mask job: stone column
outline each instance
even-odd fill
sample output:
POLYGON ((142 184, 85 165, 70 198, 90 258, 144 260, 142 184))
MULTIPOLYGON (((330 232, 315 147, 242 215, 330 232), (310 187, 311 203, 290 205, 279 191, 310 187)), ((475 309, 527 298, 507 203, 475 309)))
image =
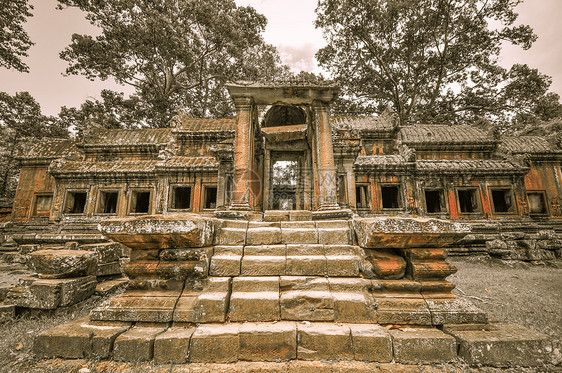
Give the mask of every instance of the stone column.
POLYGON ((253 99, 250 97, 236 97, 234 99, 238 115, 237 120, 235 144, 234 155, 234 178, 233 197, 230 207, 233 210, 250 210, 250 181, 252 169, 252 161, 253 155, 252 148, 252 136, 253 132, 252 125, 252 113, 253 99))
POLYGON ((317 158, 320 201, 319 210, 339 209, 337 202, 337 191, 335 166, 333 150, 331 127, 329 119, 329 104, 316 100, 313 103, 314 115, 315 135, 317 158))

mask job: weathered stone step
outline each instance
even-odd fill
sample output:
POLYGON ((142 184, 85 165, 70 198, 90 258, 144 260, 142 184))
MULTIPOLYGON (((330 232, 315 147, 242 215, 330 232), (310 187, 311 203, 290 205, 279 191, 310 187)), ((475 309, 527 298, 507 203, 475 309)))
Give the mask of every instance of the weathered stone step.
POLYGON ((277 221, 251 222, 222 220, 217 228, 215 238, 215 245, 248 245, 252 246, 259 245, 296 244, 338 244, 349 245, 353 244, 353 235, 349 220, 309 221, 277 221))
POLYGON ((456 359, 458 346, 459 355, 472 365, 517 366, 534 366, 549 362, 549 353, 551 345, 546 336, 518 326, 503 324, 495 324, 457 328, 453 326, 440 330, 433 328, 398 326, 387 328, 374 324, 314 322, 295 322, 289 321, 204 324, 166 323, 119 323, 95 322, 82 318, 41 333, 35 341, 34 352, 41 357, 56 357, 68 359, 97 358, 133 362, 153 360, 157 363, 230 363, 238 361, 252 361, 256 362, 302 360, 306 361, 337 360, 414 364, 446 363, 456 359))
POLYGON ((271 276, 298 275, 350 277, 359 277, 361 265, 360 248, 352 245, 293 244, 285 245, 215 246, 210 265, 210 275, 215 276, 271 276))

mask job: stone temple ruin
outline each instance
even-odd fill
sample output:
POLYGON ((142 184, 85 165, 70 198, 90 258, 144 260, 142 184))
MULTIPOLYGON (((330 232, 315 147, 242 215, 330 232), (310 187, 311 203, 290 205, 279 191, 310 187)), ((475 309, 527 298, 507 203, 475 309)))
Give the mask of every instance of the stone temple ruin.
POLYGON ((560 257, 562 218, 559 201, 562 196, 561 149, 537 137, 499 138, 474 127, 433 125, 402 126, 390 109, 378 117, 331 117, 330 104, 339 91, 335 85, 291 82, 284 84, 240 83, 227 86, 238 111, 235 119, 195 119, 182 112, 167 129, 111 130, 91 129, 81 144, 66 140, 38 143, 21 156, 22 170, 12 213, 13 224, 4 229, 28 254, 27 260, 38 274, 8 293, 4 303, 32 309, 49 301, 58 307, 78 302, 93 291, 97 276, 122 271, 129 279, 127 289, 92 311, 89 316, 44 332, 35 340, 35 354, 46 357, 79 358, 85 357, 161 363, 312 360, 351 360, 418 364, 451 361, 460 355, 472 365, 536 365, 548 361, 549 341, 542 335, 515 325, 488 322, 487 315, 466 300, 455 296, 446 277, 457 270, 446 261, 447 253, 462 254, 484 253, 505 259, 546 260, 560 257))

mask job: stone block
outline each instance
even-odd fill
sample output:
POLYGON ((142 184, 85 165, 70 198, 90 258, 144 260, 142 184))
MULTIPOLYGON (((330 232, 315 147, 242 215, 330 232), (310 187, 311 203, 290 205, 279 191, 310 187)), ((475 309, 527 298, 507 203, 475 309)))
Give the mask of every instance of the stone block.
POLYGON ((334 322, 357 323, 377 323, 377 315, 372 296, 366 292, 335 292, 331 292, 333 298, 334 306, 334 322))
POLYGON ((433 325, 454 324, 483 324, 487 322, 487 315, 479 309, 471 302, 465 299, 460 298, 452 299, 431 299, 430 296, 425 296, 426 302, 430 311, 433 325))
POLYGON ((314 222, 282 222, 281 226, 282 238, 283 242, 287 244, 318 244, 318 233, 314 222))
POLYGON ((280 322, 278 323, 245 323, 240 326, 239 339, 239 360, 248 361, 287 361, 297 358, 297 333, 296 324, 291 322, 280 322))
POLYGON ((198 327, 191 337, 188 360, 193 363, 228 363, 237 361, 239 354, 239 330, 240 326, 237 324, 203 324, 198 327))
POLYGON ((170 291, 158 290, 151 291, 143 290, 127 290, 122 294, 109 299, 96 308, 91 311, 90 316, 92 320, 109 321, 151 322, 168 322, 172 321, 174 309, 180 295, 180 291, 176 290, 168 290, 170 291))
POLYGON ((268 210, 264 212, 264 221, 267 222, 278 222, 285 221, 289 220, 290 215, 290 211, 278 210, 268 210))
POLYGON ((311 221, 312 219, 312 212, 307 210, 293 210, 289 211, 289 217, 290 221, 311 221))
POLYGON ((175 308, 173 319, 177 322, 206 323, 213 322, 224 322, 226 317, 227 305, 230 295, 230 277, 211 277, 204 282, 201 289, 195 290, 185 289, 175 308))
POLYGON ((128 282, 127 278, 122 277, 118 278, 104 281, 97 284, 95 290, 95 294, 101 296, 105 296, 114 293, 119 290, 127 286, 128 282))
POLYGON ((549 362, 549 352, 553 350, 551 343, 546 335, 534 331, 515 324, 490 324, 489 328, 482 330, 464 330, 449 331, 457 340, 460 346, 459 351, 459 355, 471 365, 488 365, 500 367, 513 366, 513 367, 538 366, 549 362))
POLYGON ((324 256, 324 245, 316 244, 286 244, 286 256, 302 256, 307 255, 324 256))
POLYGON ((215 240, 215 244, 220 245, 242 245, 246 244, 246 238, 247 228, 232 228, 226 227, 220 229, 216 234, 215 240))
POLYGON ((213 255, 210 262, 209 274, 212 276, 240 276, 241 261, 243 250, 243 246, 215 246, 214 249, 213 255))
POLYGON ((85 276, 95 274, 97 267, 97 257, 95 253, 89 251, 79 250, 41 250, 29 254, 29 264, 31 269, 35 271, 43 278, 64 278, 85 276))
POLYGON ((427 328, 403 328, 389 331, 393 339, 394 358, 396 362, 406 364, 420 364, 443 363, 449 362, 456 358, 457 354, 457 345, 454 338, 437 329, 427 328))
POLYGON ((231 321, 275 321, 280 319, 279 296, 279 279, 276 277, 240 277, 233 279, 232 288, 232 293, 230 299, 230 317, 231 321))
POLYGON ((0 303, 0 324, 1 324, 14 319, 15 317, 15 306, 13 305, 9 305, 0 303))
MULTIPOLYGON (((61 307, 70 306, 88 298, 94 294, 97 283, 95 276, 86 276, 82 277, 69 279, 49 280, 60 284, 60 293, 61 297, 60 304, 61 307)), ((41 279, 37 281, 44 282, 41 279)), ((35 282, 32 288, 37 284, 35 282)))
POLYGON ((347 220, 331 220, 326 221, 317 221, 316 224, 318 232, 318 243, 322 244, 331 245, 349 245, 353 244, 352 233, 349 224, 347 220))
POLYGON ((254 245, 245 246, 243 252, 243 256, 286 256, 286 245, 264 245, 252 246, 254 245))
POLYGON ((327 261, 325 255, 307 255, 291 256, 287 255, 286 264, 285 274, 292 276, 301 276, 305 275, 314 276, 322 276, 326 275, 327 271, 327 261))
POLYGON ((391 336, 386 330, 386 329, 378 325, 356 324, 349 324, 353 344, 354 360, 369 362, 381 362, 379 363, 391 362, 393 358, 392 343, 391 336))
POLYGON ((366 248, 407 248, 430 247, 441 247, 459 240, 471 231, 471 225, 464 223, 431 218, 395 217, 377 217, 375 218, 355 218, 353 221, 354 228, 359 246, 366 248))
POLYGON ((358 255, 326 255, 326 271, 328 276, 341 277, 357 277, 360 275, 361 259, 358 255))
POLYGON ((285 291, 281 292, 280 297, 281 319, 284 320, 309 321, 333 321, 335 317, 334 312, 334 300, 331 293, 327 291, 301 290, 294 290, 290 291, 285 291))
POLYGON ((366 250, 369 262, 372 263, 372 270, 374 273, 376 278, 389 279, 400 279, 406 274, 406 262, 402 257, 392 250, 378 249, 380 250, 366 250))
POLYGON ((297 353, 298 360, 352 360, 354 357, 350 328, 346 325, 338 325, 330 323, 312 323, 307 325, 301 324, 297 325, 298 340, 297 353))
POLYGON ((272 245, 281 244, 282 242, 281 227, 258 227, 254 228, 250 227, 247 232, 247 241, 246 241, 248 245, 272 245))
POLYGON ((83 244, 78 246, 80 250, 92 251, 96 253, 98 260, 98 264, 110 263, 111 262, 118 261, 121 256, 122 252, 122 245, 118 243, 114 242, 103 242, 105 243, 83 244))
POLYGON ((148 361, 152 359, 154 354, 154 341, 157 336, 166 330, 167 324, 160 325, 156 324, 143 325, 140 323, 119 336, 115 341, 114 346, 113 356, 115 360, 129 362, 133 362, 148 361))
POLYGON ((212 246, 216 220, 212 218, 205 217, 198 214, 184 213, 186 214, 158 215, 148 215, 124 218, 107 219, 100 222, 98 228, 104 235, 131 248, 140 249, 205 247, 212 246))
POLYGON ((431 314, 424 299, 399 297, 379 297, 378 295, 374 295, 377 308, 377 319, 379 324, 419 325, 432 325, 431 314))
POLYGON ((360 256, 364 254, 364 251, 360 247, 351 245, 324 245, 324 254, 327 256, 344 256, 355 255, 360 256))
POLYGON ((192 335, 195 331, 195 327, 183 327, 173 326, 155 337, 154 344, 154 363, 159 364, 182 364, 187 362, 190 341, 192 335))
POLYGON ((241 267, 241 276, 277 276, 285 274, 286 266, 286 256, 257 256, 243 255, 241 267))
POLYGON ((99 264, 97 267, 96 276, 100 276, 101 277, 106 276, 117 275, 121 274, 121 268, 120 263, 117 259, 117 261, 107 263, 99 264))
POLYGON ((55 357, 69 359, 93 358, 94 359, 105 359, 109 358, 115 339, 121 334, 130 328, 130 323, 123 323, 119 322, 105 323, 90 322, 88 316, 42 332, 35 338, 33 349, 34 353, 39 357, 46 358, 51 358, 55 357))
POLYGON ((414 260, 409 263, 411 270, 411 275, 414 280, 439 279, 443 279, 452 274, 456 273, 457 270, 455 266, 444 261, 445 260, 427 261, 420 261, 414 260))

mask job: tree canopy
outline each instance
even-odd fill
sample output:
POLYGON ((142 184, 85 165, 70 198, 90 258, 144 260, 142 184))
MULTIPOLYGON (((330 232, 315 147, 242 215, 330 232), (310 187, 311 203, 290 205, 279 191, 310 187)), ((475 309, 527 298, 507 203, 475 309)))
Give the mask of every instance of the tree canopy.
POLYGON ((388 105, 392 105, 404 123, 415 122, 446 122, 453 123, 482 122, 499 124, 509 122, 515 118, 527 120, 536 117, 547 119, 560 110, 559 96, 548 92, 550 78, 525 65, 515 65, 508 71, 498 64, 502 42, 508 42, 528 49, 537 38, 529 25, 514 25, 518 15, 514 8, 523 0, 320 0, 317 9, 316 27, 321 28, 328 44, 316 54, 320 65, 328 70, 341 84, 344 94, 338 110, 345 111, 375 112, 388 105))
POLYGON ((60 7, 69 6, 76 7, 86 12, 86 18, 102 32, 99 36, 73 34, 71 45, 60 53, 61 58, 69 63, 66 73, 71 74, 81 74, 90 79, 115 79, 118 83, 134 87, 136 99, 144 106, 143 110, 136 112, 146 124, 156 127, 166 126, 170 118, 181 108, 188 108, 191 115, 198 117, 218 117, 231 114, 232 110, 225 88, 226 80, 245 79, 255 79, 265 76, 271 77, 286 72, 280 65, 279 57, 274 47, 265 43, 262 36, 267 20, 253 8, 236 6, 233 0, 151 0, 115 0, 109 1, 87 0, 58 0, 60 7))
POLYGON ((9 197, 15 190, 14 181, 18 171, 19 167, 16 157, 23 144, 33 138, 38 139, 44 137, 68 137, 68 130, 52 117, 48 117, 42 114, 39 103, 27 92, 19 92, 14 95, 10 95, 0 91, 0 197, 9 197))
POLYGON ((23 26, 28 17, 32 16, 31 11, 34 7, 28 4, 28 0, 0 0, 0 67, 16 70, 22 72, 28 72, 29 68, 22 58, 28 56, 27 52, 33 44, 23 26))

